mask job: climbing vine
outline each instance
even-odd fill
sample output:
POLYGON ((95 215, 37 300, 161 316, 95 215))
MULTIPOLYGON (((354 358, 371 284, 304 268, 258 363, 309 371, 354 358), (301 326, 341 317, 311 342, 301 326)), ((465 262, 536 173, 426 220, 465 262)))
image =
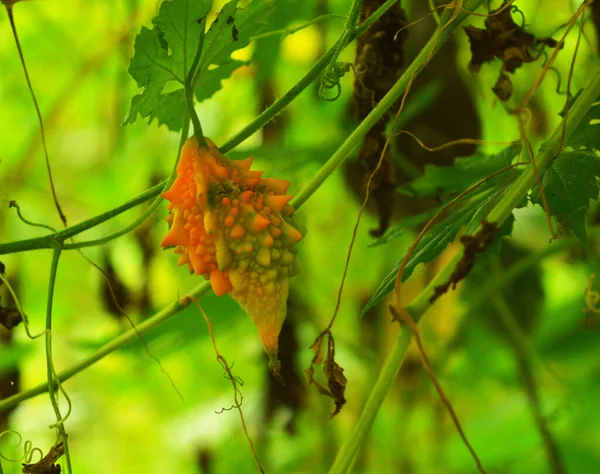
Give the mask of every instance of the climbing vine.
MULTIPOLYGON (((218 368, 230 384, 234 402, 212 411, 218 417, 235 408, 258 471, 272 472, 258 447, 263 434, 242 402, 258 396, 227 360, 244 358, 242 347, 220 352, 217 343, 233 316, 214 329, 219 303, 204 305, 213 292, 221 303, 228 293, 255 324, 268 360, 270 391, 277 394, 290 379, 294 388, 285 395, 295 410, 307 405, 303 384, 334 401, 329 418, 343 420, 345 431, 334 454, 326 453, 329 473, 352 472, 365 462, 360 455, 385 400, 410 355, 411 341, 459 439, 479 472, 493 472, 492 461, 486 458, 446 385, 421 322, 427 312, 454 298, 462 288, 479 295, 466 298, 469 316, 486 307, 495 318, 485 323, 511 350, 553 473, 567 472, 558 445, 544 416, 534 372, 537 356, 532 338, 543 304, 513 304, 530 285, 530 297, 542 301, 539 262, 554 253, 584 251, 586 265, 595 266, 600 168, 600 65, 597 47, 585 32, 598 25, 598 0, 579 1, 565 22, 543 29, 520 1, 453 0, 446 3, 356 0, 344 2, 344 15, 327 11, 304 18, 304 7, 296 0, 211 1, 161 0, 137 32, 124 35, 129 61, 127 72, 137 87, 121 125, 123 137, 139 126, 178 134, 178 145, 169 141, 160 154, 170 165, 142 194, 73 225, 67 191, 62 190, 52 147, 52 134, 40 103, 39 80, 29 70, 33 62, 19 37, 19 18, 29 15, 30 2, 3 0, 26 92, 33 105, 52 202, 63 226, 56 230, 49 215, 30 217, 25 195, 7 185, 2 226, 21 227, 0 243, 0 286, 5 292, 0 304, 0 347, 11 344, 21 325, 30 345, 44 344, 45 382, 22 388, 0 373, 15 391, 0 394, 0 416, 41 394, 48 394, 54 440, 44 450, 24 441, 21 459, 0 454, 0 474, 8 462, 26 474, 87 473, 74 459, 84 459, 84 447, 68 434, 81 402, 64 384, 116 351, 139 340, 184 402, 196 394, 183 391, 146 340, 158 326, 166 326, 183 312, 205 322, 218 368), (210 104, 221 94, 234 94, 233 79, 255 73, 261 88, 273 87, 261 71, 270 69, 272 42, 336 24, 338 37, 322 34, 327 47, 296 83, 269 96, 256 117, 225 141, 215 126, 210 104), (131 326, 74 362, 54 359, 60 343, 63 286, 56 284, 73 252, 102 273, 106 306, 131 326), (267 165, 265 174, 254 167, 246 145, 304 99, 313 86, 314 115, 336 106, 345 113, 344 137, 318 161, 318 168, 307 174, 286 172, 285 137, 277 136, 279 156, 271 160, 267 146, 256 148, 256 160, 267 165), (361 325, 368 327, 375 311, 384 315, 388 330, 397 332, 381 367, 373 361, 368 364, 372 384, 359 402, 355 365, 347 363, 348 340, 337 331, 349 318, 346 302, 355 295, 347 280, 357 259, 383 248, 383 276, 370 284, 360 303, 361 325), (173 248, 178 257, 167 265, 174 274, 189 272, 195 282, 159 311, 152 307, 150 283, 145 282, 139 321, 123 309, 134 298, 107 250, 133 235, 142 249, 146 274, 137 278, 148 281, 156 249, 173 248), (459 136, 431 124, 421 116, 449 97, 436 97, 444 81, 477 84, 481 100, 513 123, 514 137, 505 141, 489 141, 477 123, 475 136, 459 136), (344 242, 310 240, 311 233, 319 234, 316 201, 342 167, 348 189, 357 191, 359 205, 352 208, 352 224, 344 242), (30 312, 40 310, 13 279, 20 272, 17 256, 51 249, 42 331, 30 312), (329 273, 328 261, 317 262, 317 272, 335 281, 335 290, 299 312, 293 301, 310 282, 302 273, 314 274, 310 264, 301 265, 318 245, 344 257, 339 273, 329 273), (517 217, 533 209, 543 209, 549 245, 532 256, 513 250, 517 217), (467 55, 456 57, 469 78, 437 78, 425 87, 420 82, 460 38, 467 55), (548 83, 560 108, 539 116, 540 92, 548 83), (310 320, 304 347, 289 355, 297 336, 289 326, 310 320), (434 270, 415 291, 405 288, 417 280, 421 263, 434 270), (308 363, 303 382, 297 382, 296 352, 308 363), (403 145, 406 139, 432 160, 422 163, 403 145), (360 222, 374 213, 377 227, 365 232, 360 222), (82 251, 105 252, 102 266, 82 251), (534 128, 547 129, 544 119, 556 127, 535 137, 534 128), (157 241, 158 215, 167 215, 157 241), (125 213, 139 207, 139 217, 125 219, 125 213), (346 406, 362 404, 346 419, 346 406), (423 37, 411 51, 410 38, 423 37), (397 243, 413 234, 408 245, 397 243), (362 247, 364 233, 371 248, 362 247)), ((592 271, 581 297, 584 326, 594 330, 598 311, 592 271)), ((0 443, 14 435, 21 444, 24 436, 0 423, 0 443)), ((116 188, 129 178, 120 172, 116 188)), ((144 7, 131 2, 138 14, 144 7)))

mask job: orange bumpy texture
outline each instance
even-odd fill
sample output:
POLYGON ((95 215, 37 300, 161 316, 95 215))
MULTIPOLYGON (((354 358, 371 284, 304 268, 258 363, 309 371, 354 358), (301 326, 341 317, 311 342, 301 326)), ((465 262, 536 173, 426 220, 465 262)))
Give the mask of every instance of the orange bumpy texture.
POLYGON ((183 146, 177 169, 177 177, 170 189, 161 195, 168 200, 170 230, 160 245, 164 247, 175 247, 175 253, 179 254, 179 265, 187 264, 190 271, 209 280, 216 294, 220 296, 229 293, 249 315, 257 327, 274 373, 278 373, 279 365, 277 358, 279 333, 286 314, 289 278, 298 272, 296 264, 296 244, 303 236, 291 223, 292 207, 286 203, 292 198, 286 195, 290 182, 282 180, 262 177, 262 171, 250 171, 252 160, 232 161, 222 155, 212 141, 206 139, 208 148, 200 148, 195 138, 191 138, 183 146))

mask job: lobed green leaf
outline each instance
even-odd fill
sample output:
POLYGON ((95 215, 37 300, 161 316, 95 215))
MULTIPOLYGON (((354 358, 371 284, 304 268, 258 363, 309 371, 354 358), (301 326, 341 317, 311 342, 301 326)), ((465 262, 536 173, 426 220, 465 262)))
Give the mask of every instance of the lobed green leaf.
MULTIPOLYGON (((143 27, 135 41, 135 51, 130 64, 129 73, 144 90, 132 98, 130 109, 124 124, 133 124, 139 117, 163 124, 173 131, 181 131, 186 104, 183 90, 169 86, 169 92, 164 92, 167 84, 183 86, 198 45, 201 32, 199 20, 209 14, 213 0, 169 0, 163 2, 157 15, 153 20, 154 27, 150 30, 143 27)), ((285 8, 288 1, 264 0, 255 0, 242 9, 238 8, 239 0, 232 0, 225 4, 206 33, 203 50, 194 83, 194 93, 198 102, 208 99, 221 89, 223 80, 231 76, 234 70, 247 65, 247 61, 231 59, 232 53, 247 46, 252 37, 264 31, 269 17, 276 8, 285 8)))
MULTIPOLYGON (((513 144, 494 155, 489 155, 477 153, 469 157, 457 158, 453 166, 449 167, 443 167, 432 165, 427 165, 423 176, 413 181, 409 186, 417 195, 422 197, 442 194, 445 198, 466 190, 470 186, 484 179, 497 171, 510 165, 514 158, 518 155, 521 147, 517 144, 513 144)), ((498 182, 495 178, 485 184, 486 188, 496 187, 498 182)), ((499 176, 498 180, 505 180, 505 177, 499 176)))
MULTIPOLYGON (((580 240, 583 243, 587 245, 587 218, 590 200, 596 200, 599 196, 598 177, 600 177, 600 158, 591 151, 567 151, 559 154, 542 176, 542 183, 551 214, 562 224, 566 224, 580 240)), ((535 189, 532 194, 532 202, 536 204, 542 204, 539 190, 535 189)))
MULTIPOLYGON (((600 95, 589 109, 579 124, 564 145, 571 147, 576 150, 583 148, 591 150, 594 149, 600 150, 600 95)), ((579 91, 574 97, 572 102, 576 101, 582 91, 579 91)), ((564 111, 559 115, 564 116, 564 111)))

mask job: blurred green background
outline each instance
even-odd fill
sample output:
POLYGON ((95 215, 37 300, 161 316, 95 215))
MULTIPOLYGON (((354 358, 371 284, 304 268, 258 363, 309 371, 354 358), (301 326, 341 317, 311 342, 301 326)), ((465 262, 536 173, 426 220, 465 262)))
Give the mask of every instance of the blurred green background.
MULTIPOLYGON (((469 439, 490 473, 528 474, 558 472, 549 465, 549 443, 553 443, 567 473, 600 473, 600 332, 582 326, 585 289, 599 266, 597 241, 593 239, 587 252, 575 244, 534 263, 494 301, 472 310, 479 284, 502 272, 501 261, 493 270, 480 268, 460 290, 442 297, 420 325, 434 369, 453 403, 469 439), (515 334, 496 323, 507 310, 520 325, 515 334)), ((302 274, 292 279, 289 312, 280 343, 287 386, 281 387, 269 376, 266 359, 254 325, 229 297, 206 296, 201 301, 213 323, 218 347, 243 380, 243 410, 261 462, 268 473, 325 473, 353 427, 398 330, 382 304, 361 319, 359 313, 385 275, 404 254, 416 234, 411 231, 383 246, 369 247, 377 218, 371 212, 364 216, 358 232, 339 315, 334 327, 338 360, 348 379, 347 406, 330 421, 331 401, 308 389, 303 372, 313 355, 308 348, 332 315, 350 239, 360 204, 355 167, 347 166, 333 174, 298 214, 308 231, 298 248, 302 274)), ((47 140, 59 199, 71 224, 90 218, 129 199, 168 176, 177 153, 179 136, 154 123, 122 126, 132 96, 139 91, 127 72, 136 33, 157 13, 160 1, 103 1, 50 0, 25 2, 15 6, 15 19, 28 68, 45 121, 47 140)), ((139 341, 116 352, 64 383, 74 408, 66 424, 74 471, 78 474, 230 473, 257 472, 235 410, 214 413, 232 405, 232 389, 215 357, 205 323, 196 307, 192 306, 144 336, 152 353, 159 358, 184 398, 183 402, 139 341)), ((467 473, 477 471, 420 363, 413 347, 389 393, 352 472, 360 473, 467 473)), ((44 234, 21 223, 7 201, 16 199, 28 220, 61 227, 51 199, 36 118, 6 14, 0 15, 0 243, 44 234)), ((473 137, 488 141, 509 141, 518 138, 517 124, 490 90, 500 70, 497 62, 485 66, 477 77, 466 71, 470 55, 467 37, 460 28, 448 47, 431 64, 412 94, 410 128, 432 146, 454 138, 473 137), (473 117, 463 115, 470 106, 473 117)), ((334 16, 291 35, 261 40, 235 54, 253 63, 236 71, 217 94, 197 107, 205 132, 218 146, 252 120, 265 106, 286 92, 340 35, 344 21, 334 16)), ((267 129, 255 134, 229 154, 233 159, 256 155, 255 168, 293 182, 289 194, 295 195, 356 126, 350 110, 353 74, 342 78, 342 95, 335 103, 318 99, 316 84, 303 92, 267 129)), ((83 250, 109 274, 121 302, 135 321, 140 322, 200 283, 158 246, 167 228, 164 205, 135 232, 103 246, 83 250)), ((116 312, 101 274, 75 252, 64 252, 59 265, 54 312, 54 361, 59 372, 130 327, 126 320, 116 312)), ((0 398, 45 381, 44 342, 28 340, 21 325, 10 331, 0 332, 0 398)), ((36 334, 43 329, 51 251, 40 250, 0 257, 36 334)), ((0 430, 13 429, 46 453, 54 441, 54 415, 47 395, 41 395, 0 416, 0 430)), ((580 1, 518 0, 531 32, 541 37, 552 35, 570 19, 580 1)), ((541 208, 530 206, 516 212, 513 259, 523 259, 546 248, 550 236, 541 208)), ((533 100, 532 140, 536 148, 559 121, 566 96, 556 93, 556 75, 550 73, 533 100)), ((348 15, 349 0, 299 0, 272 20, 294 27, 322 14, 348 15)), ((599 65, 595 29, 587 22, 571 85, 573 92, 584 86, 599 65)), ((458 248, 453 244, 434 264, 419 267, 405 288, 407 302, 458 248)), ((513 77, 514 97, 522 97, 540 72, 541 60, 521 67, 513 77)), ((104 236, 129 224, 144 209, 136 208, 78 237, 84 239, 104 236)), ((563 93, 577 35, 574 29, 556 63, 563 93)), ((434 27, 432 18, 409 30, 409 59, 434 27)), ((12 459, 23 455, 12 434, 0 439, 0 452, 12 459)), ((405 2, 410 19, 417 19, 426 1, 405 2)), ((395 220, 419 211, 398 199, 395 220)), ((20 464, 1 461, 5 474, 20 473, 20 464)), ((355 50, 351 44, 340 59, 353 62, 355 50)), ((408 156, 410 161, 436 160, 423 153, 408 156)), ((500 149, 489 145, 480 149, 491 154, 500 149)), ((2 302, 11 301, 2 286, 2 302)), ((214 12, 225 2, 215 1, 214 12)))

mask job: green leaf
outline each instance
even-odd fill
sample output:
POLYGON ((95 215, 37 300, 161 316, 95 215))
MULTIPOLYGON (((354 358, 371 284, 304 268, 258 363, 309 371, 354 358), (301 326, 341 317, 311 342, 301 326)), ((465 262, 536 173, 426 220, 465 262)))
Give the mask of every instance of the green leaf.
MULTIPOLYGON (((464 207, 452 212, 446 219, 435 225, 425 234, 410 257, 403 274, 403 282, 410 276, 418 264, 430 262, 437 258, 456 237, 461 228, 466 225, 477 215, 481 208, 487 207, 494 197, 486 194, 483 198, 472 201, 464 207)), ((396 278, 403 258, 396 263, 394 267, 383 280, 360 314, 363 315, 394 289, 396 278)))
POLYGON ((182 75, 178 76, 176 67, 168 53, 168 45, 165 40, 162 32, 158 28, 149 29, 142 27, 141 32, 137 35, 134 46, 135 53, 131 60, 129 70, 130 75, 136 80, 138 86, 143 87, 161 84, 163 85, 170 80, 175 80, 182 83, 185 77, 182 75))
MULTIPOLYGON (((594 104, 588 110, 586 114, 566 142, 566 145, 572 147, 576 150, 583 148, 592 149, 600 149, 600 95, 594 104)), ((572 102, 576 101, 582 91, 579 91, 574 97, 572 102)), ((564 116, 564 111, 559 115, 564 116)))
POLYGON ((186 100, 181 100, 182 91, 163 93, 166 85, 172 83, 183 85, 190 64, 196 51, 201 33, 199 20, 208 14, 212 5, 212 0, 173 0, 163 2, 157 15, 153 20, 154 27, 151 31, 143 26, 136 38, 134 47, 135 51, 130 63, 129 73, 144 90, 132 98, 130 110, 124 124, 134 123, 138 116, 149 119, 149 123, 156 119, 159 124, 165 124, 172 130, 180 130, 182 126, 186 100))
POLYGON ((158 16, 153 19, 153 24, 162 32, 171 52, 170 57, 180 77, 185 78, 195 55, 200 37, 200 21, 210 12, 212 5, 212 0, 174 0, 162 2, 158 16))
MULTIPOLYGON (((124 123, 134 123, 140 115, 151 123, 155 118, 159 124, 165 124, 172 131, 181 131, 186 104, 183 89, 164 93, 165 87, 170 83, 183 85, 197 48, 200 32, 199 20, 208 13, 212 4, 211 0, 169 0, 162 3, 158 14, 153 20, 154 29, 143 28, 135 40, 135 52, 128 71, 143 91, 132 98, 130 110, 124 123)), ((194 84, 195 97, 198 102, 208 99, 222 87, 222 81, 230 76, 235 69, 247 65, 247 61, 234 60, 230 57, 232 53, 247 46, 252 36, 259 34, 266 28, 268 18, 276 8, 286 8, 288 1, 265 0, 255 0, 243 9, 238 8, 239 0, 233 0, 225 4, 206 33, 203 49, 194 84)))
POLYGON ((165 124, 170 130, 179 130, 183 127, 184 113, 181 111, 185 111, 186 102, 184 89, 180 89, 160 96, 159 105, 157 109, 150 114, 150 120, 156 118, 159 125, 165 124))
POLYGON ((201 102, 211 97, 222 87, 222 81, 230 76, 234 70, 242 66, 249 65, 248 61, 231 60, 229 63, 212 69, 208 69, 198 77, 195 86, 195 96, 197 101, 201 102))
MULTIPOLYGON (((488 155, 477 153, 469 157, 457 158, 452 167, 443 167, 432 165, 426 165, 424 175, 413 181, 410 187, 418 196, 425 196, 440 195, 447 197, 457 194, 503 168, 509 166, 520 150, 519 146, 515 144, 504 149, 496 155, 488 155)), ((485 184, 483 189, 497 186, 499 182, 506 181, 507 176, 501 175, 485 184)))
POLYGON ((204 49, 200 64, 200 71, 206 70, 211 65, 225 65, 231 61, 231 54, 236 50, 246 47, 250 42, 251 37, 263 32, 267 24, 267 20, 274 10, 278 2, 281 9, 281 4, 286 5, 287 1, 265 0, 255 0, 243 9, 238 9, 239 0, 232 0, 224 5, 206 35, 204 49))
MULTIPOLYGON (((600 159, 592 151, 573 151, 560 153, 543 175, 541 180, 551 214, 556 217, 559 222, 566 224, 581 241, 582 243, 587 244, 587 218, 589 207, 589 201, 598 199, 599 191, 597 179, 600 175, 600 159)), ((532 192, 532 203, 542 204, 541 198, 538 188, 532 192)))
MULTIPOLYGON (((449 214, 445 219, 432 227, 423 237, 410 257, 403 275, 403 280, 407 279, 418 264, 431 262, 443 252, 449 243, 453 242, 461 228, 467 225, 467 231, 472 234, 486 216, 489 206, 510 178, 510 171, 491 179, 476 190, 478 194, 465 203, 458 203, 459 208, 450 209, 449 214)), ((418 196, 428 196, 441 193, 447 198, 458 194, 494 173, 510 165, 521 149, 518 145, 514 144, 491 156, 478 153, 468 158, 457 158, 453 167, 426 166, 424 176, 413 181, 410 187, 418 196)), ((362 312, 363 315, 383 298, 393 290, 402 258, 384 279, 362 312)), ((428 212, 405 220, 393 228, 374 245, 382 244, 405 232, 408 228, 423 222, 429 217, 428 212)), ((513 217, 502 226, 501 231, 496 240, 502 235, 509 235, 512 231, 513 217)))
POLYGON ((247 46, 250 42, 251 37, 260 33, 266 28, 268 19, 275 9, 285 7, 288 1, 262 0, 255 0, 242 10, 238 8, 239 0, 233 0, 225 4, 207 32, 195 84, 195 94, 198 101, 204 100, 210 97, 221 88, 221 81, 231 76, 232 72, 242 66, 246 66, 250 62, 231 59, 232 53, 247 46))

